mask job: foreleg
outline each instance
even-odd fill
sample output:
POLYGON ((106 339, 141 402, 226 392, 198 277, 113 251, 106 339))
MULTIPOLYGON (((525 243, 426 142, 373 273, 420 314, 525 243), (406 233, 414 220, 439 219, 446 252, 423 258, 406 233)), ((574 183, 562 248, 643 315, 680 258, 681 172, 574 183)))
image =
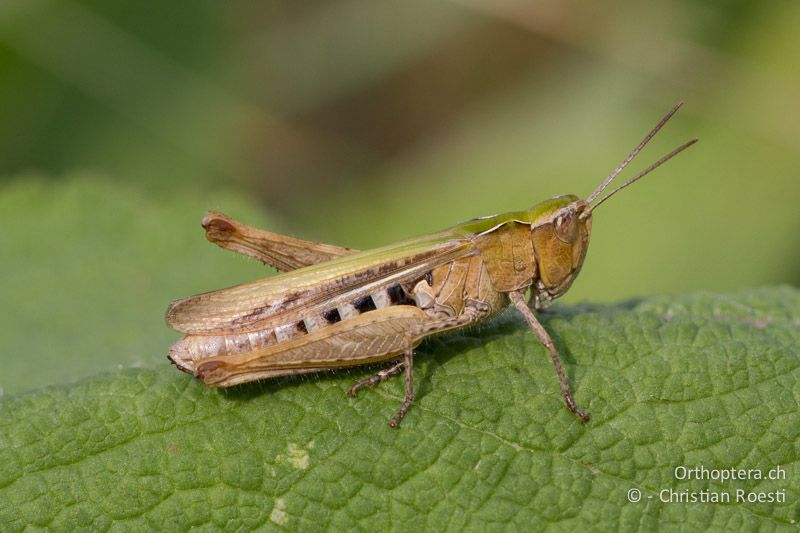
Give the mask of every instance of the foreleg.
POLYGON ((515 291, 508 294, 510 300, 526 320, 533 331, 538 336, 539 340, 548 350, 560 383, 562 394, 569 409, 581 418, 582 422, 588 422, 591 416, 579 408, 573 399, 568 381, 562 367, 560 359, 552 341, 548 333, 539 322, 524 300, 524 291, 515 291))

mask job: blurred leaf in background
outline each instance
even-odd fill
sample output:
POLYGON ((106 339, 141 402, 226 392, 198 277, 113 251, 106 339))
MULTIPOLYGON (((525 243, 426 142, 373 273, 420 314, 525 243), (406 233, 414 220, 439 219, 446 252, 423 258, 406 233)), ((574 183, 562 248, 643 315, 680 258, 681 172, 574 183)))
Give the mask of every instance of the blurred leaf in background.
POLYGON ((271 272, 261 265, 216 248, 205 241, 197 213, 218 202, 263 221, 246 202, 220 193, 211 196, 187 195, 159 199, 145 196, 141 191, 99 176, 67 176, 62 183, 50 183, 31 175, 5 185, 0 196, 0 218, 4 230, 0 234, 0 249, 14 251, 4 255, 0 291, 5 302, 0 308, 0 336, 3 340, 3 369, 0 386, 7 394, 51 383, 67 382, 92 374, 116 369, 121 365, 142 367, 166 363, 165 349, 178 336, 164 325, 165 302, 192 293, 201 292, 219 284, 228 285, 271 272))
POLYGON ((523 208, 558 193, 588 194, 675 102, 683 98, 687 105, 632 166, 639 170, 682 141, 698 136, 701 143, 598 210, 586 266, 566 299, 599 301, 704 289, 724 291, 773 283, 800 284, 799 148, 800 4, 790 2, 620 1, 611 3, 501 0, 371 2, 366 0, 269 1, 249 4, 178 0, 166 3, 104 2, 96 0, 5 0, 0 5, 0 221, 3 358, 14 358, 0 384, 8 392, 74 379, 109 367, 160 362, 173 335, 163 326, 162 313, 170 299, 258 277, 266 270, 205 244, 198 223, 205 209, 217 208, 247 222, 307 238, 364 248, 439 229, 472 217, 523 208), (75 356, 70 362, 57 359, 53 347, 75 356))

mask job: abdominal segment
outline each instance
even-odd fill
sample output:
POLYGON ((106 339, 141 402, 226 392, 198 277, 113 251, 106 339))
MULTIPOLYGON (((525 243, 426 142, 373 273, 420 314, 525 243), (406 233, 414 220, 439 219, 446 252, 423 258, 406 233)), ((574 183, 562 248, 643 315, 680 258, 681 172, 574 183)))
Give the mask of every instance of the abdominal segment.
POLYGON ((195 375, 197 365, 208 358, 230 356, 252 352, 291 341, 326 329, 343 321, 347 321, 378 310, 394 306, 416 306, 416 302, 407 289, 400 285, 395 285, 355 300, 310 316, 298 321, 273 328, 248 332, 207 335, 189 334, 171 346, 168 357, 179 369, 195 375))
POLYGON ((194 374, 208 385, 225 387, 262 378, 316 371, 371 363, 395 358, 416 346, 422 339, 423 324, 429 319, 424 311, 412 306, 394 306, 372 313, 366 313, 353 319, 340 322, 328 328, 282 343, 249 352, 226 356, 209 357, 198 362, 194 374))

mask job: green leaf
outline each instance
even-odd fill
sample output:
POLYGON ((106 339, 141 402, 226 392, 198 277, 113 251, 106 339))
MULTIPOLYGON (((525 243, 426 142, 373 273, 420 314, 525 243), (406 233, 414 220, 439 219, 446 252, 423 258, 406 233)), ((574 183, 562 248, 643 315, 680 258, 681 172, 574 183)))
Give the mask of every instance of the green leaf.
POLYGON ((594 416, 585 426, 566 410, 546 352, 513 314, 462 335, 436 338, 421 347, 416 362, 417 401, 397 431, 386 425, 402 399, 403 379, 394 379, 351 400, 343 395, 349 386, 375 369, 360 369, 319 376, 270 380, 227 391, 211 390, 167 364, 100 375, 69 387, 51 387, 0 401, 0 523, 10 531, 35 526, 71 531, 77 529, 173 530, 190 526, 230 530, 257 528, 401 530, 569 529, 596 530, 679 528, 686 530, 796 530, 800 514, 800 292, 792 288, 772 288, 727 295, 704 293, 642 300, 615 305, 560 307, 546 314, 545 322, 564 358, 577 401, 594 416), (750 479, 676 479, 676 467, 716 469, 751 469, 750 479), (730 494, 731 503, 664 503, 659 500, 669 488, 676 494, 730 494), (775 494, 781 501, 770 503, 736 502, 736 490, 749 494, 775 494), (784 479, 751 479, 781 467, 784 479), (631 489, 641 491, 642 501, 628 502, 631 489))

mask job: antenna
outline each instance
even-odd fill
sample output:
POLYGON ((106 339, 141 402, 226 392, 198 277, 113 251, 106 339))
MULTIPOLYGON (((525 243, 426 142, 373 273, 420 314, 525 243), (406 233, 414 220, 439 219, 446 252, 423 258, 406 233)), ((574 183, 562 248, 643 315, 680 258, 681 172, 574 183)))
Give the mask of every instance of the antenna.
MULTIPOLYGON (((600 195, 607 186, 633 159, 655 135, 677 111, 683 105, 683 101, 679 101, 657 124, 630 153, 599 186, 585 201, 590 204, 594 199, 600 195)), ((697 140, 691 142, 679 149, 650 168, 645 172, 633 180, 625 184, 627 185, 644 175, 697 140)))
POLYGON ((695 138, 683 144, 661 158, 641 172, 621 185, 617 187, 584 212, 587 217, 596 207, 600 205, 620 190, 630 185, 651 172, 661 165, 687 148, 696 143, 699 140, 695 138))

